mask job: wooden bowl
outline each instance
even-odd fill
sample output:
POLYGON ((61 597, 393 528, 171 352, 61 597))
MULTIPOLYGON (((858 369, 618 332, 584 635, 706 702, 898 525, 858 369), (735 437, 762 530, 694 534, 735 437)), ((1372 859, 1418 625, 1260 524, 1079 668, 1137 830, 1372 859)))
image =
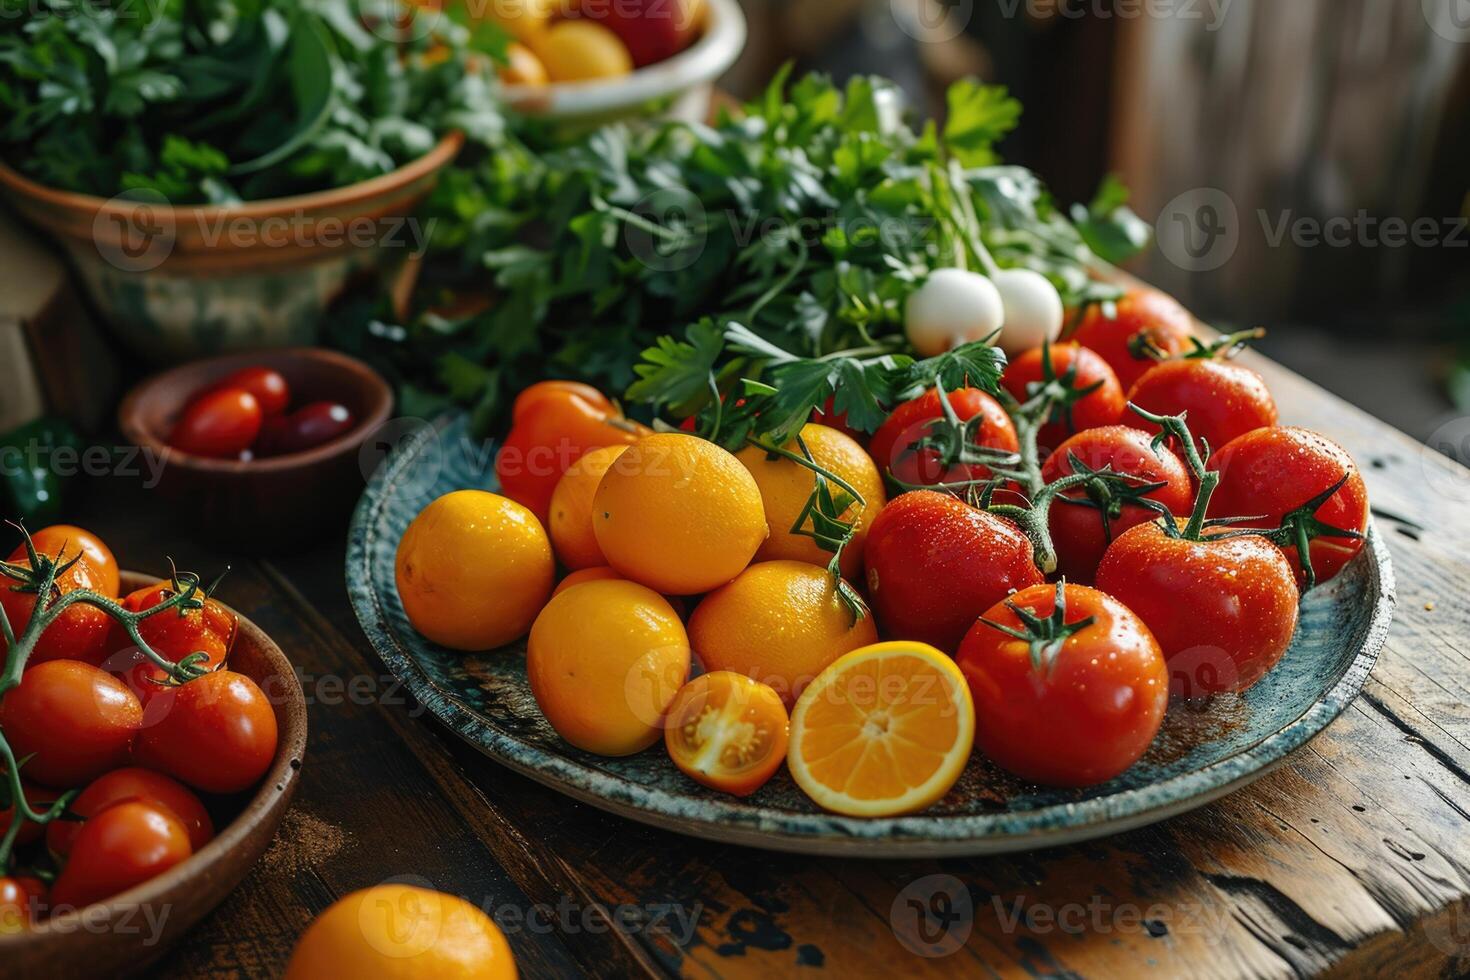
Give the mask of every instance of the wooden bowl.
POLYGON ((362 464, 359 459, 364 443, 388 421, 393 405, 392 389, 380 375, 358 360, 336 352, 314 348, 298 348, 224 356, 185 364, 145 380, 129 393, 118 410, 122 435, 142 450, 139 467, 145 480, 157 479, 156 487, 195 535, 225 549, 242 554, 263 554, 296 549, 333 531, 341 531, 377 456, 362 464), (194 456, 166 445, 167 437, 188 400, 200 390, 240 368, 262 365, 282 373, 291 388, 294 406, 321 399, 337 401, 349 408, 359 421, 353 430, 330 442, 303 452, 243 462, 194 456))
MULTIPOLYGON (((0 937, 0 976, 114 977, 138 973, 162 955, 233 890, 264 853, 280 824, 298 784, 307 741, 307 712, 303 692, 292 665, 276 644, 249 620, 241 616, 236 643, 228 667, 258 683, 273 705, 279 730, 277 754, 261 784, 239 814, 219 831, 217 837, 186 861, 150 881, 99 904, 44 921, 29 931, 0 937)), ((126 571, 121 577, 124 593, 157 581, 152 577, 126 571)))

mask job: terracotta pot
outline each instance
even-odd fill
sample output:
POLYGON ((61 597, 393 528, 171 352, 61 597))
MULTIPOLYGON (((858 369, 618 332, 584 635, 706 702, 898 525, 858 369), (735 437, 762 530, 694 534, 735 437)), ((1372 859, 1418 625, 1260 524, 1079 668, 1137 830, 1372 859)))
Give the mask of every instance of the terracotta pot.
MULTIPOLYGON (((27 932, 0 936, 0 973, 6 976, 109 977, 136 975, 154 962, 235 889, 265 851, 279 827, 298 784, 307 741, 307 713, 304 695, 292 665, 279 648, 255 625, 243 617, 228 667, 253 679, 271 699, 278 723, 278 753, 262 782, 240 812, 199 852, 164 874, 107 901, 44 921, 27 932)), ((122 573, 125 593, 157 580, 134 572, 122 573)))
POLYGON ((379 432, 392 414, 393 393, 386 381, 366 364, 343 354, 312 347, 229 355, 185 364, 143 381, 126 396, 119 409, 119 425, 124 437, 143 451, 141 469, 146 479, 157 475, 156 487, 196 536, 230 552, 253 555, 295 550, 335 531, 345 531, 346 520, 372 469, 386 451, 365 443, 379 432), (166 441, 184 406, 197 392, 238 369, 259 365, 281 372, 291 389, 293 408, 310 401, 331 400, 347 406, 358 421, 351 431, 326 444, 298 453, 243 462, 195 456, 170 447, 166 441))
POLYGON ((139 191, 109 199, 48 188, 0 163, 0 187, 19 213, 58 242, 69 255, 91 299, 124 341, 152 361, 171 361, 223 351, 314 343, 323 311, 356 274, 386 267, 421 249, 426 230, 409 218, 463 144, 462 134, 451 133, 423 157, 385 175, 329 191, 227 206, 172 206, 161 194, 139 191))

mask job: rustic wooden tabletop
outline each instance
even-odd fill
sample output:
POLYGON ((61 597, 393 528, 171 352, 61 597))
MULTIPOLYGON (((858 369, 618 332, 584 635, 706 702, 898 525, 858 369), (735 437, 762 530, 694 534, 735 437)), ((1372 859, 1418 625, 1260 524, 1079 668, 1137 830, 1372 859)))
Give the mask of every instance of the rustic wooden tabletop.
POLYGON ((1275 391, 1285 421, 1318 429, 1346 445, 1361 463, 1396 567, 1399 603, 1390 639, 1361 697, 1326 732, 1269 777, 1218 802, 1159 825, 1093 843, 1001 858, 915 862, 810 859, 702 842, 643 827, 570 800, 492 763, 438 727, 387 678, 354 620, 343 586, 343 537, 292 558, 241 561, 196 545, 165 509, 121 480, 96 480, 79 522, 93 525, 131 566, 159 573, 166 554, 203 573, 233 564, 221 596, 270 633, 298 666, 310 702, 311 736, 299 794, 270 853, 232 896, 161 963, 157 976, 276 976, 311 917, 349 890, 396 878, 422 882, 480 903, 503 924, 525 976, 622 975, 760 976, 822 970, 841 977, 911 975, 1290 977, 1332 971, 1353 975, 1449 976, 1470 967, 1470 473, 1274 364, 1253 357, 1275 391), (947 928, 926 938, 953 952, 941 958, 914 953, 919 905, 931 909, 947 928))

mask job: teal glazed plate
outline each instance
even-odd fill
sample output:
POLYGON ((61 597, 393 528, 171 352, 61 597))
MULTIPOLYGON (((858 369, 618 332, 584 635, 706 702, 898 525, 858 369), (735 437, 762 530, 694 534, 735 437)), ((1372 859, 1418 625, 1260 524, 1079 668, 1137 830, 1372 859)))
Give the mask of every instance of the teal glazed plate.
POLYGON ((1082 790, 1055 790, 1021 782, 976 755, 951 793, 921 815, 867 820, 825 814, 803 795, 784 770, 753 796, 739 800, 688 781, 669 761, 661 743, 634 757, 608 760, 564 743, 540 714, 527 683, 523 644, 490 653, 467 655, 431 644, 411 628, 395 590, 394 561, 398 538, 421 509, 441 494, 464 488, 495 489, 492 448, 469 438, 463 415, 404 430, 393 453, 374 475, 357 509, 348 543, 346 579, 356 614, 381 659, 425 707, 461 737, 493 759, 573 798, 636 821, 711 840, 810 854, 903 858, 985 854, 1036 849, 1108 835, 1156 822, 1202 805, 1263 776, 1325 728, 1359 694, 1386 636, 1394 603, 1393 571, 1383 539, 1371 525, 1366 549, 1339 577, 1308 595, 1292 645, 1280 664, 1246 694, 1172 706, 1159 738, 1141 761, 1112 782, 1082 790))

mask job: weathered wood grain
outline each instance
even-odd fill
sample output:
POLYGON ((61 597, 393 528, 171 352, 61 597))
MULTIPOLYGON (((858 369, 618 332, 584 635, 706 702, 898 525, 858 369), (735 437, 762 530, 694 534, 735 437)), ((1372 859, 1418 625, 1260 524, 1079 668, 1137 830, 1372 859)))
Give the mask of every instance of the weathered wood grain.
MULTIPOLYGON (((1364 694, 1334 725, 1281 769, 1245 790, 1165 824, 1090 844, 1004 858, 931 862, 873 862, 806 859, 684 839, 571 802, 482 758, 394 695, 354 622, 342 583, 341 541, 292 558, 238 564, 222 594, 270 632, 300 666, 316 699, 301 795, 279 845, 238 892, 162 965, 164 976, 273 976, 283 967, 295 936, 315 912, 349 889, 410 873, 516 919, 538 905, 570 916, 553 929, 507 928, 526 976, 674 974, 725 979, 818 971, 836 976, 1287 977, 1317 974, 1447 977, 1470 967, 1470 474, 1279 367, 1252 356, 1247 362, 1266 373, 1287 422, 1317 428, 1345 445, 1360 461, 1394 557, 1401 600, 1391 636, 1364 694), (951 935, 967 937, 953 954, 930 959, 910 951, 894 929, 911 929, 913 911, 902 900, 957 882, 965 898, 951 935), (340 703, 326 677, 367 678, 372 695, 340 703), (669 908, 696 921, 691 934, 661 915, 669 908), (1447 497, 1434 489, 1458 478, 1465 494, 1447 497)), ((85 519, 112 541, 130 566, 160 567, 165 551, 206 572, 224 559, 193 546, 160 506, 102 480, 85 519)))

